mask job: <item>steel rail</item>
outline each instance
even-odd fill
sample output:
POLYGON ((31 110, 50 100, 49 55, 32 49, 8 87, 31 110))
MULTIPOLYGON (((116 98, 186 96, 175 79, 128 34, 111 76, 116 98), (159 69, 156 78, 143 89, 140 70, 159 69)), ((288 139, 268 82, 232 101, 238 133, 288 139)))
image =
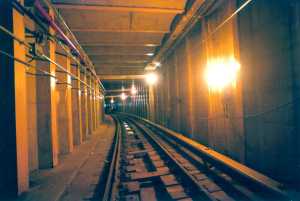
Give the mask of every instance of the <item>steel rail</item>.
POLYGON ((196 167, 201 172, 214 182, 218 186, 227 194, 235 200, 262 200, 256 195, 255 195, 250 191, 238 183, 232 183, 231 178, 227 177, 228 175, 225 176, 221 173, 215 170, 211 169, 209 164, 204 161, 198 156, 190 151, 186 148, 182 146, 178 146, 177 142, 169 138, 165 135, 160 134, 159 131, 157 133, 152 127, 145 125, 140 125, 148 130, 147 133, 149 135, 153 138, 156 138, 158 142, 161 142, 162 146, 170 147, 185 158, 190 163, 196 167))
POLYGON ((220 170, 229 175, 241 183, 245 185, 252 185, 257 187, 262 190, 278 197, 284 200, 292 200, 283 189, 283 184, 280 183, 252 169, 238 162, 233 160, 228 157, 213 150, 199 143, 171 130, 156 124, 150 121, 131 114, 126 114, 122 113, 128 117, 141 122, 159 131, 164 133, 167 137, 172 139, 176 141, 180 145, 199 155, 203 160, 216 167, 220 170))
POLYGON ((115 200, 116 196, 116 191, 115 193, 118 177, 117 172, 119 168, 120 155, 121 145, 121 134, 122 130, 121 128, 119 119, 113 116, 114 121, 116 126, 115 137, 115 138, 112 149, 113 149, 112 157, 110 163, 108 175, 106 182, 105 189, 101 200, 106 201, 115 200))
MULTIPOLYGON (((158 140, 155 136, 151 134, 149 130, 146 128, 137 123, 133 121, 130 121, 135 125, 139 128, 139 129, 143 131, 143 133, 147 135, 151 140, 153 142, 157 145, 157 149, 158 147, 168 158, 176 167, 179 171, 183 173, 188 180, 189 185, 193 185, 197 190, 199 194, 197 194, 197 198, 201 193, 201 200, 218 201, 217 199, 210 195, 210 193, 201 185, 197 181, 174 157, 169 153, 171 152, 167 150, 160 140, 158 140)), ((194 190, 196 190, 194 188, 190 187, 191 188, 194 190)))

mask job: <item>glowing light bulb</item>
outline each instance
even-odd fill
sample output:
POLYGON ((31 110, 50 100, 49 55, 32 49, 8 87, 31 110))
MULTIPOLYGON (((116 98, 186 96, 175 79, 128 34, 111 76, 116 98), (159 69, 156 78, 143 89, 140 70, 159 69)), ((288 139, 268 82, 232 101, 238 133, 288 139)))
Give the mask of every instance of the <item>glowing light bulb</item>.
POLYGON ((132 85, 131 89, 131 93, 132 95, 136 95, 137 93, 137 91, 134 85, 132 85))
POLYGON ((153 85, 157 82, 158 78, 156 74, 154 73, 150 73, 146 75, 146 81, 149 85, 153 85))
POLYGON ((122 93, 121 94, 121 98, 123 101, 126 100, 127 96, 124 92, 122 93))
POLYGON ((154 62, 155 67, 160 67, 161 65, 161 63, 159 62, 154 62))
POLYGON ((230 85, 235 86, 239 69, 240 69, 240 65, 238 61, 236 61, 234 57, 231 57, 227 58, 219 58, 208 61, 205 73, 205 78, 207 83, 210 90, 216 91, 220 91, 229 86, 230 85))
POLYGON ((150 56, 154 56, 154 53, 147 53, 146 55, 152 57, 150 56))
POLYGON ((112 98, 111 97, 110 103, 114 104, 112 103, 114 103, 114 99, 112 98))

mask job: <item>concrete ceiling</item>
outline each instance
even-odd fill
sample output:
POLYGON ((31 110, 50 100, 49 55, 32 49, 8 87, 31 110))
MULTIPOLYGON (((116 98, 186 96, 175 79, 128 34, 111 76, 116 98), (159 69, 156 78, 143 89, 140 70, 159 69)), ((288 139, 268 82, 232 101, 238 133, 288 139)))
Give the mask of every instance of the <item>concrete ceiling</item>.
POLYGON ((186 0, 52 0, 55 7, 58 8, 68 25, 95 65, 96 71, 99 75, 114 75, 118 74, 127 75, 142 74, 146 65, 151 59, 155 53, 155 49, 160 45, 165 34, 170 32, 170 26, 173 20, 176 15, 184 12, 186 0))

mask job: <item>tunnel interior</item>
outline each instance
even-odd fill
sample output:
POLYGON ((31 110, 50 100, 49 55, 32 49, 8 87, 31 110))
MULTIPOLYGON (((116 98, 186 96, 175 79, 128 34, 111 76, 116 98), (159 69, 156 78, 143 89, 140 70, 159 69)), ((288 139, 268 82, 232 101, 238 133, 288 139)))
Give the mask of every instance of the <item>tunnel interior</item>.
POLYGON ((66 156, 72 154, 95 134, 102 131, 109 115, 129 115, 149 121, 186 137, 237 162, 255 170, 299 192, 300 170, 300 139, 299 135, 300 61, 300 2, 296 0, 277 0, 272 2, 263 0, 112 0, 2 0, 0 6, 0 160, 0 197, 18 196, 32 188, 31 176, 42 170, 59 168, 66 156))

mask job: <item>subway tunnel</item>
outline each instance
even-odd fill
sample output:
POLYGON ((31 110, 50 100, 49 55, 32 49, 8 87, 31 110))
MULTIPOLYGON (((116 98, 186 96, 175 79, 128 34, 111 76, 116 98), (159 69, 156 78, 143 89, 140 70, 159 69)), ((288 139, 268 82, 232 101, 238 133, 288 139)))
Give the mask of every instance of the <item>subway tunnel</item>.
POLYGON ((104 200, 137 201, 202 200, 225 201, 264 200, 269 201, 300 200, 300 55, 300 1, 295 0, 72 0, 0 0, 0 201, 88 201, 104 200))

